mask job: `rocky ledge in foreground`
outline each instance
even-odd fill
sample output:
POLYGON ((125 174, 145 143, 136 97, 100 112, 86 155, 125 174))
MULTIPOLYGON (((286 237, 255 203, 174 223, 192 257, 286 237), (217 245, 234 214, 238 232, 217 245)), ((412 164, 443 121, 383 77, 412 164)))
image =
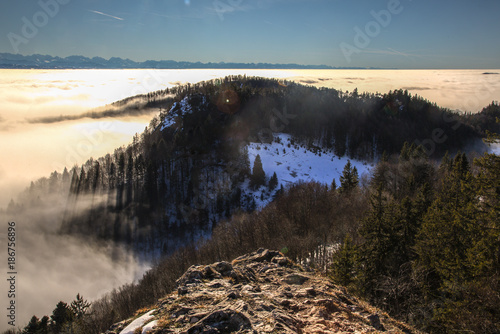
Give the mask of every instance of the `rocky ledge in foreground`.
POLYGON ((239 257, 231 262, 220 262, 209 265, 192 266, 177 282, 177 291, 160 300, 149 312, 114 325, 105 333, 109 334, 184 333, 188 334, 205 333, 371 333, 376 332, 399 333, 417 333, 414 329, 389 317, 379 310, 349 295, 344 288, 333 285, 328 279, 306 271, 279 252, 261 249, 256 252, 239 257))

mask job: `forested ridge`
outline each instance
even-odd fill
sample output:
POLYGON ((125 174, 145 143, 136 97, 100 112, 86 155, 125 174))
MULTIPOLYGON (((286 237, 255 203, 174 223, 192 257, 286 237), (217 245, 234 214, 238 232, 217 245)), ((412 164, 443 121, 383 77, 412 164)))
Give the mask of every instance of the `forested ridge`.
MULTIPOLYGON (((486 130, 495 131, 494 119, 498 113, 498 105, 493 104, 478 114, 470 115, 455 114, 406 91, 394 91, 384 95, 321 89, 278 80, 238 76, 185 85, 130 98, 113 104, 111 108, 157 108, 161 110, 142 134, 135 136, 131 144, 103 157, 90 159, 81 166, 70 166, 62 172, 55 171, 50 177, 33 182, 28 190, 8 208, 11 212, 24 206, 46 205, 43 200, 47 194, 60 194, 59 202, 65 207, 61 233, 80 234, 123 243, 141 251, 169 253, 181 245, 208 234, 220 219, 227 218, 236 210, 252 211, 255 207, 254 199, 245 189, 252 173, 245 148, 249 142, 273 142, 276 132, 286 132, 294 138, 294 145, 301 146, 318 153, 332 151, 336 156, 374 162, 381 159, 383 152, 394 154, 400 151, 404 142, 421 144, 432 160, 438 158, 447 151, 465 150, 474 145, 480 150, 486 149, 479 138, 486 136, 486 130)), ((280 187, 279 183, 262 194, 262 198, 272 198, 280 187)))
POLYGON ((500 230, 498 213, 500 161, 496 155, 483 153, 487 147, 480 140, 498 130, 499 105, 494 102, 477 114, 456 114, 405 91, 395 91, 382 95, 314 88, 277 80, 240 77, 227 78, 155 92, 140 97, 144 102, 143 108, 161 108, 161 112, 129 146, 118 148, 115 152, 32 183, 31 187, 6 209, 9 213, 46 205, 44 194, 56 194, 65 207, 60 232, 111 240, 141 251, 148 247, 163 254, 164 258, 137 283, 125 286, 96 301, 77 318, 69 315, 62 328, 55 329, 56 321, 32 319, 34 323, 25 333, 102 332, 113 323, 152 303, 175 288, 175 280, 192 264, 228 260, 261 247, 281 250, 298 262, 314 268, 397 317, 429 332, 452 332, 463 329, 475 332, 498 332, 500 301, 498 297, 500 260, 500 230), (249 163, 245 148, 247 142, 273 142, 275 132, 287 132, 297 144, 321 153, 331 149, 337 155, 376 163, 371 179, 359 179, 355 168, 347 164, 339 184, 303 183, 282 187, 269 175, 249 163), (262 196, 274 201, 255 212, 255 202, 245 188, 262 189, 262 196))

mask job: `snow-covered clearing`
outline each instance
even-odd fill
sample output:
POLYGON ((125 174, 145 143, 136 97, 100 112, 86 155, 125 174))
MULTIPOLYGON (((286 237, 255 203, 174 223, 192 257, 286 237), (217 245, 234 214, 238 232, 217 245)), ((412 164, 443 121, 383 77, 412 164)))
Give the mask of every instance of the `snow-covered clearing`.
MULTIPOLYGON (((360 177, 364 174, 369 174, 373 166, 365 162, 337 156, 331 151, 323 149, 316 152, 298 144, 292 145, 292 137, 288 134, 277 134, 274 139, 279 138, 277 143, 276 140, 269 144, 265 143, 250 143, 247 147, 251 167, 253 167, 256 156, 260 155, 264 171, 268 179, 276 172, 278 180, 278 189, 280 184, 284 186, 302 181, 306 182, 315 181, 330 186, 334 178, 338 187, 341 184, 339 179, 348 160, 351 160, 351 164, 356 167, 360 177)), ((258 208, 267 204, 269 200, 260 201, 260 195, 264 188, 262 187, 253 193, 258 208)), ((245 189, 247 193, 250 189, 245 189)))

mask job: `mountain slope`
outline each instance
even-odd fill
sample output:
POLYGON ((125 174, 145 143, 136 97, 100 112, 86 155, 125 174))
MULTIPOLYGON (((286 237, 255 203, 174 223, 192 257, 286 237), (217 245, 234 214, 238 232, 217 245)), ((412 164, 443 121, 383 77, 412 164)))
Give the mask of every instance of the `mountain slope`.
MULTIPOLYGON (((384 228, 376 228, 383 242, 392 241, 390 247, 384 245, 378 252, 367 251, 375 260, 364 256, 362 265, 347 273, 347 284, 353 273, 362 290, 367 290, 366 276, 357 269, 377 269, 369 292, 374 291, 379 306, 389 308, 395 304, 395 315, 410 317, 423 329, 442 300, 417 299, 422 286, 412 270, 414 262, 402 256, 415 256, 413 247, 421 217, 425 214, 451 165, 449 159, 438 170, 431 158, 440 158, 441 151, 465 149, 470 142, 481 137, 500 111, 495 103, 477 116, 455 115, 426 101, 402 91, 390 92, 382 96, 315 89, 276 80, 240 77, 229 77, 141 96, 146 107, 154 106, 165 111, 152 121, 147 130, 126 147, 119 148, 112 154, 87 162, 83 166, 40 180, 25 193, 25 203, 12 205, 9 210, 31 210, 39 215, 43 209, 54 205, 47 193, 58 195, 67 208, 61 232, 82 235, 87 240, 94 237, 124 245, 138 254, 167 255, 138 282, 112 292, 98 302, 91 323, 96 325, 93 333, 98 333, 116 321, 130 316, 133 310, 144 306, 173 291, 175 279, 192 264, 227 260, 260 247, 282 249, 299 264, 310 263, 320 270, 328 270, 332 260, 331 250, 349 235, 355 238, 356 245, 378 247, 380 242, 364 242, 358 233, 372 205, 378 203, 384 228), (348 158, 377 162, 385 150, 390 156, 386 159, 380 159, 370 183, 363 179, 362 186, 344 192, 327 187, 348 158), (267 178, 262 184, 252 184, 252 164, 259 154, 267 178), (430 138, 437 133, 446 134, 446 141, 434 141, 435 152, 416 146, 415 138, 430 138), (273 199, 278 191, 268 184, 274 171, 282 184, 294 183, 273 199), (321 183, 299 183, 316 179, 321 183), (402 262, 408 270, 399 270, 402 262)), ((369 165, 353 161, 362 173, 369 165)), ((473 198, 485 198, 483 193, 473 198)))
POLYGON ((299 266, 279 252, 260 249, 253 253, 241 256, 230 262, 218 262, 211 265, 190 267, 177 281, 177 292, 171 294, 162 299, 146 313, 113 325, 106 334, 164 333, 324 333, 322 334, 345 332, 368 333, 379 331, 389 331, 393 333, 418 333, 406 324, 394 320, 381 311, 348 294, 344 288, 333 285, 329 280, 299 266))
MULTIPOLYGON (((163 111, 151 121, 150 126, 127 147, 117 148, 113 154, 88 161, 84 165, 61 174, 53 173, 48 184, 40 181, 40 190, 35 184, 25 195, 24 203, 40 202, 48 191, 59 190, 63 201, 67 201, 65 217, 61 227, 62 232, 116 241, 149 258, 171 253, 181 246, 210 235, 215 225, 240 210, 249 211, 266 205, 274 198, 278 189, 300 181, 316 181, 329 186, 334 178, 339 186, 339 175, 349 158, 361 174, 370 172, 368 164, 378 160, 384 151, 390 154, 399 153, 405 141, 428 143, 437 129, 442 130, 447 141, 432 142, 434 147, 425 146, 429 156, 439 158, 442 152, 462 150, 471 142, 479 139, 483 132, 480 121, 469 127, 466 119, 403 91, 390 92, 384 95, 360 94, 356 91, 349 94, 332 89, 319 89, 271 79, 237 76, 172 88, 136 97, 138 108, 156 108, 163 111), (254 159, 257 154, 261 155, 266 180, 257 187, 250 186, 254 159), (273 172, 278 176, 277 188, 268 185, 273 172)), ((116 108, 128 106, 129 99, 113 104, 116 108)))

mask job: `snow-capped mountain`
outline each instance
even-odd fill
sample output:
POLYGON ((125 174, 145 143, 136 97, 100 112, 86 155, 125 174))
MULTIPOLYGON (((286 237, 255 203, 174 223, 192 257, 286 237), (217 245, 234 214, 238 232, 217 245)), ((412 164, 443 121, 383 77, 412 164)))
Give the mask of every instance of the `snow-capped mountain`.
POLYGON ((69 56, 64 58, 55 56, 37 54, 24 56, 24 55, 8 53, 0 53, 0 68, 17 68, 22 69, 26 68, 49 69, 133 69, 142 68, 165 69, 232 69, 236 68, 253 69, 334 69, 334 67, 323 65, 276 64, 262 63, 239 63, 211 62, 207 63, 167 60, 149 60, 142 62, 137 62, 132 60, 115 57, 108 59, 100 57, 69 56))

